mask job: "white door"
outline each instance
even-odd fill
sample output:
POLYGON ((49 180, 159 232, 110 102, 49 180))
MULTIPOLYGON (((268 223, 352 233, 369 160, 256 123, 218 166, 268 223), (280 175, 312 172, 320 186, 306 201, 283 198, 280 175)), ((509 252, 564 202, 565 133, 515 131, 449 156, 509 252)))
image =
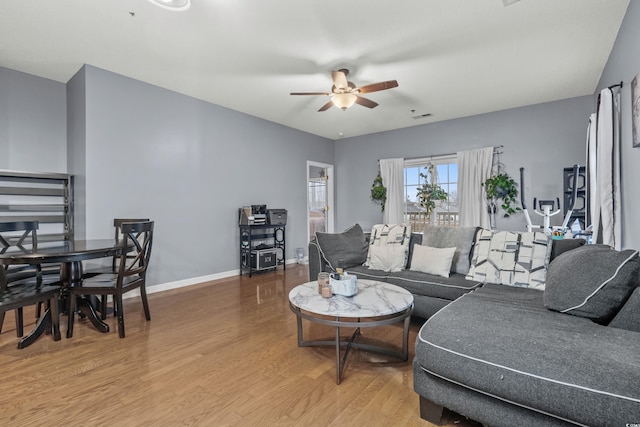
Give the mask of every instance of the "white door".
POLYGON ((316 232, 333 232, 334 223, 333 202, 333 166, 328 164, 319 163, 307 161, 307 191, 308 233, 309 239, 313 238, 316 232))

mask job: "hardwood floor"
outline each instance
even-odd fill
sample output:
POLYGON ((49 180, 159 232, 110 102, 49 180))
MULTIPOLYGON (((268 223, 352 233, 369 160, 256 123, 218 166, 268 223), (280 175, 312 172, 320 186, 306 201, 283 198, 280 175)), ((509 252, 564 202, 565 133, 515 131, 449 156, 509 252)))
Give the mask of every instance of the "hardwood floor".
MULTIPOLYGON (((306 266, 291 265, 284 271, 230 278, 149 295, 152 321, 146 323, 139 297, 125 301, 126 338, 119 339, 113 317, 108 318, 111 333, 101 335, 85 320, 76 321, 73 338, 65 339, 66 317, 61 317, 63 339, 57 343, 46 335, 26 349, 18 350, 12 313, 7 314, 0 340, 0 426, 56 425, 235 426, 303 425, 308 426, 431 426, 418 417, 418 395, 413 391, 411 363, 419 323, 412 322, 410 334, 410 361, 406 363, 361 351, 350 353, 342 385, 335 384, 335 350, 331 348, 298 348, 296 338, 296 319, 288 305, 288 293, 295 285, 308 281, 306 266)), ((400 345, 401 329, 399 325, 364 330, 364 338, 400 345)), ((327 326, 305 324, 305 338, 331 337, 334 331, 327 326)), ((470 426, 475 424, 451 412, 445 425, 470 426)), ((25 312, 26 332, 33 327, 33 312, 25 312)))

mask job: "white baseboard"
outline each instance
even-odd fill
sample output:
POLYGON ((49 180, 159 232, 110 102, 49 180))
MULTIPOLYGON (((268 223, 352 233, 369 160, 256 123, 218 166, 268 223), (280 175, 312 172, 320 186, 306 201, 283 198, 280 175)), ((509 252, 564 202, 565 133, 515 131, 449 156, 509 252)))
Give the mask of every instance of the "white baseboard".
MULTIPOLYGON (((186 287, 207 282, 226 278, 239 275, 240 273, 239 269, 218 273, 204 276, 196 277, 170 282, 149 286, 146 289, 148 294, 186 287)), ((135 297, 139 297, 140 293, 138 289, 136 289, 123 295, 123 299, 135 297)), ((298 263, 296 259, 290 259, 285 261, 285 265, 298 263)))

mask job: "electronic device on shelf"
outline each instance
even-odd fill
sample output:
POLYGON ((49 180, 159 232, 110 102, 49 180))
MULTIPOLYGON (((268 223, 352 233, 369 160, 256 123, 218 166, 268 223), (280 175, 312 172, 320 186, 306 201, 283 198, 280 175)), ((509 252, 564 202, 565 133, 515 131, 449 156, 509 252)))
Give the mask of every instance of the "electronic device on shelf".
POLYGON ((266 205, 251 205, 239 209, 239 225, 267 225, 267 220, 266 205))
POLYGON ((245 206, 239 209, 239 225, 286 225, 287 219, 287 209, 267 209, 266 205, 252 205, 250 206, 245 206))
POLYGON ((286 225, 287 219, 287 209, 267 209, 269 223, 272 225, 286 225))

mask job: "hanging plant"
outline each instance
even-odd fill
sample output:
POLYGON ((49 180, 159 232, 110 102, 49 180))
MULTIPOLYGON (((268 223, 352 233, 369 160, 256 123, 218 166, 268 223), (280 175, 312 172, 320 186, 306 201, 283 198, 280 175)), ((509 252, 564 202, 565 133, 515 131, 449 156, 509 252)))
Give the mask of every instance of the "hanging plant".
POLYGON ((447 200, 448 194, 442 187, 437 184, 431 183, 429 182, 432 165, 425 168, 429 175, 420 173, 420 177, 423 178, 425 183, 421 186, 417 188, 417 197, 420 204, 425 210, 425 215, 429 219, 436 206, 436 201, 443 201, 447 200))
POLYGON ((371 190, 371 200, 377 202, 381 203, 381 211, 384 212, 386 200, 387 190, 383 183, 380 173, 379 172, 373 182, 371 190))
POLYGON ((505 211, 504 216, 505 218, 521 210, 521 208, 517 206, 517 200, 518 190, 516 182, 506 173, 502 173, 491 176, 482 185, 485 187, 487 200, 491 202, 502 200, 500 207, 505 211))

